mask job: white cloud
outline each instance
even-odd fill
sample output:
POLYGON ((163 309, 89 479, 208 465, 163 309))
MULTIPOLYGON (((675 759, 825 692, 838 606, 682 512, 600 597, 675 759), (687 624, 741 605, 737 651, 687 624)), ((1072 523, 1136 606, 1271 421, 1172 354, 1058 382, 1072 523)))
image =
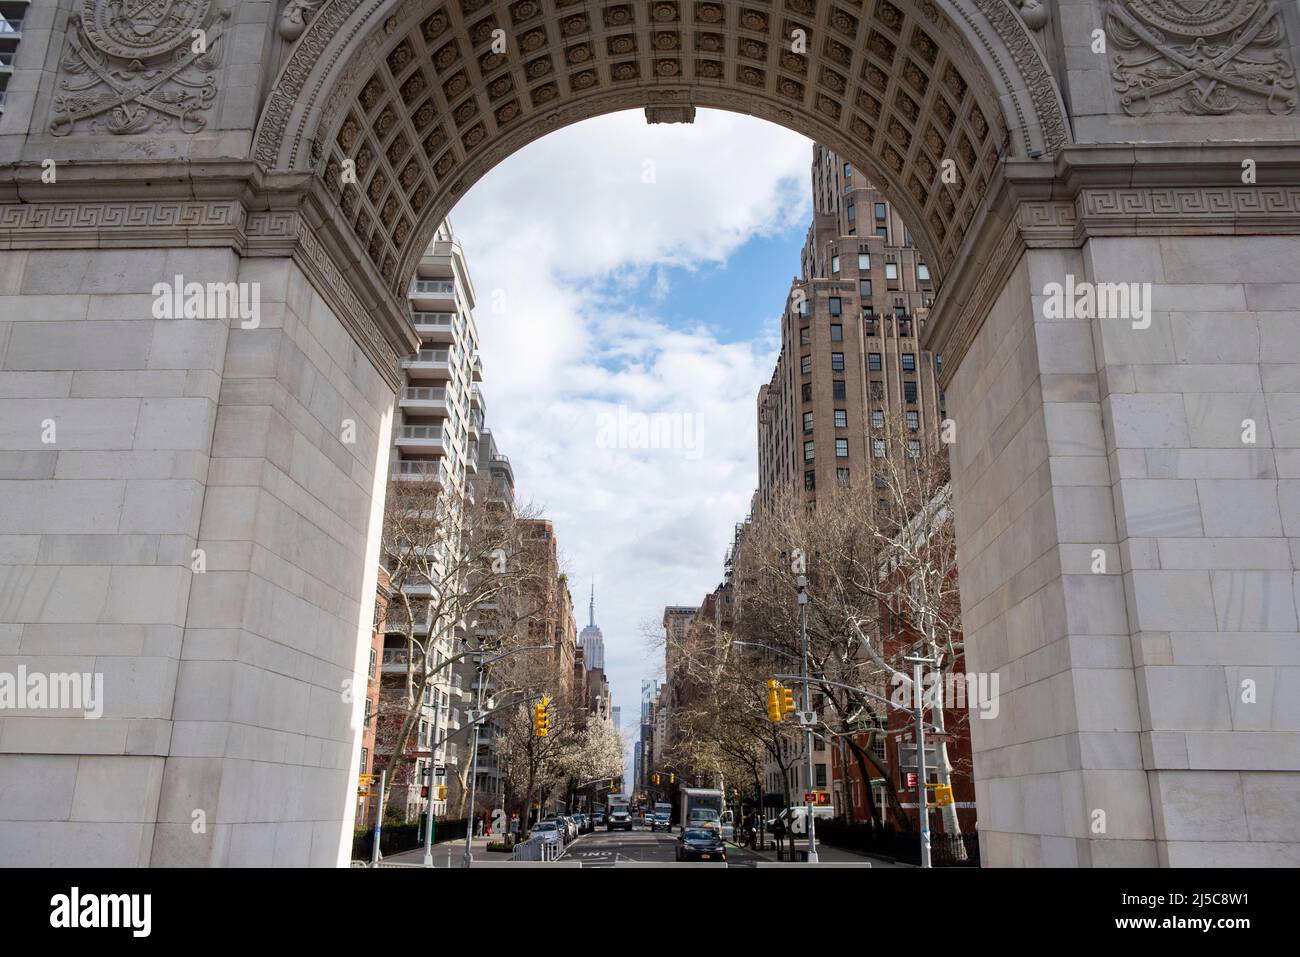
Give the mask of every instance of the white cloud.
POLYGON ((808 222, 807 180, 812 148, 806 139, 749 117, 701 110, 694 125, 648 126, 639 111, 606 116, 555 132, 510 157, 475 186, 452 214, 479 298, 476 313, 484 357, 488 423, 503 453, 511 457, 521 498, 539 503, 555 523, 578 608, 583 609, 590 578, 596 577, 598 621, 606 637, 606 667, 627 727, 638 721, 640 680, 663 671, 642 640, 642 623, 660 618, 664 604, 696 604, 720 580, 723 552, 734 523, 744 517, 756 482, 755 395, 772 371, 778 302, 768 315, 754 316, 755 336, 748 340, 721 342, 705 323, 671 326, 654 312, 671 289, 667 267, 691 269, 724 263, 747 240, 808 222), (650 425, 665 426, 681 448, 626 448, 650 425), (640 302, 628 296, 645 281, 640 302))

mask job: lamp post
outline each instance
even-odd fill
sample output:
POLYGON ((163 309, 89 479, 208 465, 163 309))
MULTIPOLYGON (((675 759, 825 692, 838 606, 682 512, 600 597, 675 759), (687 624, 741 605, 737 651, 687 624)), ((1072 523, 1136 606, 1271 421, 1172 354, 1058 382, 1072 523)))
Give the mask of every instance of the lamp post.
POLYGON ((806 630, 806 612, 807 602, 805 568, 802 552, 795 550, 794 568, 797 573, 796 581, 802 662, 801 673, 803 684, 803 713, 800 720, 805 729, 806 778, 805 807, 808 842, 807 862, 819 863, 815 839, 815 823, 811 798, 811 790, 813 783, 813 734, 812 725, 811 686, 808 680, 808 648, 806 630))
POLYGON ((918 747, 917 756, 918 789, 920 799, 921 857, 922 867, 930 867, 930 855, 928 821, 928 801, 925 791, 926 765, 923 747, 925 730, 923 716, 923 707, 920 689, 921 665, 934 662, 931 658, 907 658, 914 666, 913 678, 915 695, 913 709, 902 706, 887 698, 868 690, 822 678, 810 679, 805 675, 774 675, 776 679, 806 682, 814 680, 821 684, 848 690, 876 700, 890 707, 910 713, 915 723, 918 747))
POLYGON ((513 649, 485 659, 481 653, 476 656, 477 670, 476 708, 471 718, 473 730, 469 792, 469 802, 467 808, 466 830, 464 854, 464 864, 467 869, 472 865, 472 833, 471 820, 474 814, 479 733, 479 728, 483 719, 482 708, 483 688, 486 670, 489 665, 520 652, 531 651, 552 650, 552 645, 529 646, 513 649))

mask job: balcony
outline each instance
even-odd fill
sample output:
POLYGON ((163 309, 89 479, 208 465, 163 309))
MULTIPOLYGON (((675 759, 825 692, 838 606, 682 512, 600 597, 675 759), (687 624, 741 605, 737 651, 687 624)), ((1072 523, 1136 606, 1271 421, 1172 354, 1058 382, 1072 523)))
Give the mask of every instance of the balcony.
POLYGON ((510 485, 513 489, 514 481, 513 471, 510 461, 506 455, 497 455, 491 459, 490 466, 493 474, 498 474, 508 481, 510 485))
POLYGON ((452 364, 454 357, 452 350, 444 349, 421 349, 416 355, 403 361, 402 366, 410 372, 412 377, 429 377, 441 379, 450 379, 452 372, 452 364))
POLYGON ((477 441, 471 441, 468 445, 466 452, 466 467, 476 473, 478 472, 479 445, 477 441))
POLYGON ((423 279, 414 279, 410 286, 409 297, 414 305, 419 308, 415 311, 454 311, 457 307, 457 300, 454 282, 447 280, 423 279))
POLYGON ((423 339, 441 343, 449 343, 454 340, 457 329, 454 313, 443 312, 413 311, 412 318, 415 330, 423 339))
POLYGON ((410 660, 410 654, 408 650, 403 648, 384 648, 382 654, 381 673, 406 673, 410 660))
POLYGON ((484 428, 484 418, 482 412, 477 410, 471 409, 469 416, 467 417, 468 431, 472 438, 477 439, 481 438, 484 428))
POLYGON ((404 409, 417 410, 422 412, 447 414, 449 409, 447 398, 447 389, 443 387, 408 387, 403 389, 399 402, 399 406, 404 409))
POLYGON ((444 458, 433 461, 421 460, 395 462, 389 475, 393 480, 431 482, 441 485, 448 484, 449 474, 444 458))
POLYGON ((486 410, 484 397, 478 385, 472 385, 471 390, 471 408, 476 408, 481 412, 485 413, 486 410))
POLYGON ((399 430, 396 443, 400 448, 428 452, 440 452, 445 453, 451 449, 450 439, 442 425, 428 426, 406 425, 399 430))
POLYGON ((472 360, 471 373, 472 381, 476 383, 483 381, 483 365, 481 356, 476 354, 472 360))

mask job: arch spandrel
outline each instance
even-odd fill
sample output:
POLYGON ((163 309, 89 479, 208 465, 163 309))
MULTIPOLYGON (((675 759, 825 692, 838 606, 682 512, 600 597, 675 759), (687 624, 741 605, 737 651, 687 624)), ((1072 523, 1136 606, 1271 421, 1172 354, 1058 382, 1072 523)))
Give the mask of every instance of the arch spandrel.
POLYGON ((324 0, 293 47, 262 115, 253 154, 262 165, 319 172, 348 226, 389 289, 397 295, 437 224, 475 181, 508 155, 553 129, 616 110, 675 104, 733 110, 770 120, 823 142, 869 173, 896 202, 939 278, 951 267, 1002 159, 1063 146, 1067 128, 1055 86, 1023 25, 1003 0, 650 0, 599 3, 588 0, 324 0), (346 161, 356 168, 356 185, 341 183, 346 161), (791 50, 796 30, 804 30, 805 53, 791 50), (956 182, 944 182, 945 159, 956 182))

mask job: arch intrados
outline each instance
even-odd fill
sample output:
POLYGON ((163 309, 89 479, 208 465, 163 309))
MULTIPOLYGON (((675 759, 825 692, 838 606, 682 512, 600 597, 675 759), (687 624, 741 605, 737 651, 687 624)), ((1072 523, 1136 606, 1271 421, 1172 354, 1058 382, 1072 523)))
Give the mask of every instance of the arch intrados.
POLYGON ((290 53, 258 127, 254 156, 266 166, 318 171, 361 246, 392 293, 399 297, 429 239, 460 197, 495 164, 552 130, 617 110, 690 106, 722 109, 763 118, 825 144, 869 174, 897 206, 939 280, 951 265, 1002 158, 1061 146, 1063 110, 1044 117, 1041 91, 1030 99, 1023 77, 1029 35, 1002 0, 949 0, 951 15, 928 0, 665 0, 595 4, 577 0, 406 0, 326 0, 290 53), (806 29, 809 45, 801 76, 778 39, 794 24, 806 29), (491 29, 505 29, 510 55, 491 59, 491 29), (338 182, 344 160, 355 163, 359 181, 348 192, 338 182), (947 158, 957 165, 958 185, 942 183, 940 163, 947 158), (673 76, 655 76, 666 63, 673 76), (615 78, 636 68, 627 83, 615 78), (615 23, 618 10, 631 19, 615 23))

